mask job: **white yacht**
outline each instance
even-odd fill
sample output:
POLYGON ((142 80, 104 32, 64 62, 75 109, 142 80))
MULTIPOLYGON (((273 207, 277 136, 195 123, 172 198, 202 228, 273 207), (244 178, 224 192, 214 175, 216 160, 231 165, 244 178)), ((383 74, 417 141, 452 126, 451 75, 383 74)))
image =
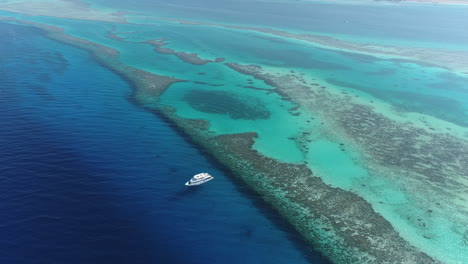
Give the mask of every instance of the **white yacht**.
POLYGON ((195 186, 200 185, 213 179, 214 179, 214 177, 207 173, 200 173, 195 175, 189 180, 189 181, 184 184, 187 186, 195 186))

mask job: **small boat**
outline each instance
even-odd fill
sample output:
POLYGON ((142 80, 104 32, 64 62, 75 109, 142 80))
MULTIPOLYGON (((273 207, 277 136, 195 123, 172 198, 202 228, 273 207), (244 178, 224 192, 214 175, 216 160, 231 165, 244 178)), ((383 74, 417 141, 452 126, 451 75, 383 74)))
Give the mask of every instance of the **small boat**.
POLYGON ((214 179, 214 177, 207 173, 201 173, 194 175, 189 181, 184 184, 187 186, 195 186, 200 185, 214 179))

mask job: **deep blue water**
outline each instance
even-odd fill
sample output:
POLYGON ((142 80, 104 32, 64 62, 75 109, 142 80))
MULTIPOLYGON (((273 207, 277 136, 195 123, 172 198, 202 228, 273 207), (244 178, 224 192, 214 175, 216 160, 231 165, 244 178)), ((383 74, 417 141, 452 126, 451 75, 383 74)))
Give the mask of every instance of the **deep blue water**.
POLYGON ((0 171, 0 263, 217 263, 326 263, 318 254, 310 250, 292 229, 256 196, 226 174, 188 142, 167 123, 153 114, 144 111, 130 102, 131 87, 112 72, 96 64, 86 52, 47 39, 39 30, 0 22, 0 171), (207 171, 215 175, 215 180, 198 188, 186 188, 183 184, 191 175, 201 171, 207 171))

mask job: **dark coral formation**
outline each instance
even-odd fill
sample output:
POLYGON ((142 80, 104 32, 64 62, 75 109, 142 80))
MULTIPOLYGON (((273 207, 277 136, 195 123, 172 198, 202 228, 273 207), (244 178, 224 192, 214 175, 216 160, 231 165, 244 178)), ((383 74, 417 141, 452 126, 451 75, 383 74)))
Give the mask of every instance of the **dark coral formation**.
POLYGON ((268 34, 274 37, 279 37, 280 40, 289 39, 305 41, 318 46, 336 51, 342 51, 352 55, 356 59, 369 61, 376 57, 390 57, 392 61, 398 61, 415 63, 436 66, 460 72, 466 73, 468 57, 468 52, 459 50, 445 50, 426 48, 408 47, 402 48, 380 45, 356 43, 322 35, 318 35, 295 33, 268 28, 263 28, 257 27, 219 24, 197 21, 190 21, 177 19, 163 18, 156 18, 159 20, 176 22, 181 24, 197 26, 208 26, 229 28, 241 30, 258 32, 268 34))
POLYGON ((199 111, 208 113, 229 115, 233 119, 245 119, 249 120, 262 119, 267 119, 270 117, 270 113, 262 103, 258 99, 245 96, 240 97, 236 94, 223 91, 190 90, 185 95, 183 99, 193 108, 199 111))
POLYGON ((203 82, 198 81, 194 81, 194 83, 199 84, 213 86, 222 86, 225 84, 214 84, 203 82))
POLYGON ((468 144, 466 140, 453 136, 444 132, 437 131, 424 120, 427 129, 415 126, 410 123, 399 123, 373 110, 372 106, 354 103, 350 99, 351 95, 346 94, 342 97, 330 94, 326 90, 313 88, 317 86, 307 86, 301 77, 290 75, 277 76, 263 72, 260 67, 251 65, 227 64, 232 68, 240 72, 251 75, 272 85, 279 91, 300 105, 312 110, 330 122, 333 126, 336 136, 341 136, 359 147, 367 157, 367 160, 387 168, 398 171, 403 175, 413 174, 420 180, 428 180, 427 185, 432 186, 431 182, 443 183, 451 186, 439 186, 438 189, 447 187, 451 190, 460 190, 468 188, 460 179, 468 179, 468 144))
POLYGON ((375 213, 366 201, 353 193, 329 186, 323 183, 321 179, 313 176, 311 171, 304 165, 289 164, 280 162, 263 156, 252 148, 255 133, 240 134, 219 136, 209 140, 210 151, 250 185, 259 192, 293 223, 300 232, 319 249, 332 259, 336 263, 432 263, 436 262, 425 254, 412 247, 395 232, 392 226, 381 216, 375 213))
POLYGON ((222 58, 217 58, 214 60, 208 60, 200 58, 197 53, 191 53, 178 51, 165 47, 168 44, 166 39, 156 39, 154 40, 145 41, 145 42, 155 47, 155 51, 159 53, 166 54, 174 55, 181 59, 182 60, 188 63, 196 65, 201 65, 212 62, 222 62, 226 59, 222 58))
POLYGON ((464 107, 460 102, 443 96, 417 93, 409 91, 399 91, 380 89, 375 89, 375 88, 362 85, 358 85, 334 79, 327 79, 326 81, 331 84, 343 87, 346 87, 362 91, 373 96, 373 97, 388 101, 400 111, 420 112, 424 112, 438 118, 463 126, 468 126, 468 117, 464 112, 464 107))
POLYGON ((117 26, 113 26, 111 30, 108 31, 108 35, 107 36, 108 38, 120 41, 122 41, 125 39, 121 37, 116 34, 117 30, 117 26))
MULTIPOLYGON (((158 75, 142 70, 121 63, 119 59, 119 52, 116 50, 87 40, 78 38, 62 33, 60 29, 50 30, 49 27, 43 24, 30 22, 34 26, 46 30, 48 33, 48 37, 66 44, 72 45, 89 51, 95 60, 120 75, 135 86, 140 88, 146 95, 151 96, 151 99, 159 98, 160 95, 172 84, 176 82, 182 82, 185 80, 176 79, 171 77, 158 75)), ((144 98, 136 94, 135 99, 142 103, 146 103, 146 97, 144 98)), ((18 22, 23 23, 23 21, 19 21, 18 22)))

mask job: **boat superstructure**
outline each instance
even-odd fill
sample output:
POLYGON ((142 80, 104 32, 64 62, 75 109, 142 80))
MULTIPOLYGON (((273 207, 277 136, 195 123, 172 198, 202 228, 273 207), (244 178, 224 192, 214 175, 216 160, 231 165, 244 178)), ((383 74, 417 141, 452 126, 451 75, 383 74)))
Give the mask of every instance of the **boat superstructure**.
POLYGON ((195 186, 200 185, 213 179, 214 179, 214 177, 207 173, 200 173, 195 175, 189 180, 189 181, 184 184, 187 186, 195 186))

